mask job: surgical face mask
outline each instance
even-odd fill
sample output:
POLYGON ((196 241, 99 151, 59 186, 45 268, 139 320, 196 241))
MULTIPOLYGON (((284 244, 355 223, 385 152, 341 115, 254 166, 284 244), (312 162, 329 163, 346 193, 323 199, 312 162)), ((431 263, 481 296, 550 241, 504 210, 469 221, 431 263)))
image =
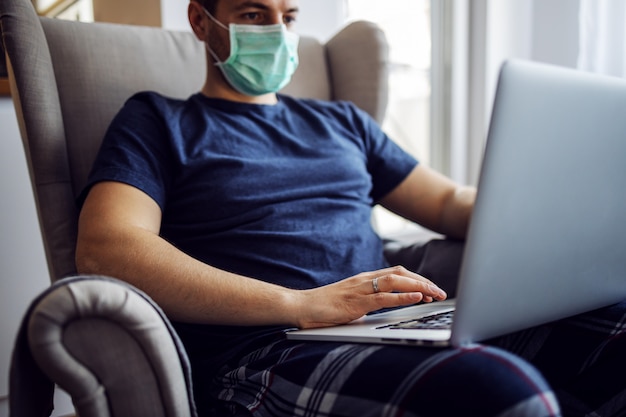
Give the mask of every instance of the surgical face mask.
POLYGON ((231 24, 227 27, 215 19, 205 8, 205 12, 216 24, 230 32, 230 55, 225 61, 221 61, 210 47, 206 45, 209 52, 216 61, 215 65, 219 68, 230 85, 236 90, 245 95, 254 96, 277 92, 289 82, 299 63, 297 51, 299 38, 296 34, 288 31, 284 24, 266 25, 251 25, 231 24))

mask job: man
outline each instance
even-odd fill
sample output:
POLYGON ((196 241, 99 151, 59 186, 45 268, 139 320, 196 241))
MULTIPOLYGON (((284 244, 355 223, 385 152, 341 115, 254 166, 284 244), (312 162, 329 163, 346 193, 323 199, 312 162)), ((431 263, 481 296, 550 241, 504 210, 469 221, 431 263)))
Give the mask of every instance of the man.
MULTIPOLYGON (((196 401, 203 415, 379 415, 404 412, 410 415, 560 415, 553 392, 532 365, 507 352, 487 345, 445 350, 411 349, 402 347, 291 342, 284 339, 284 329, 343 324, 377 309, 445 299, 447 294, 431 281, 402 267, 388 267, 382 253, 382 243, 369 224, 371 208, 376 202, 423 226, 455 238, 464 238, 474 202, 475 189, 458 185, 417 162, 398 148, 367 115, 348 103, 326 103, 277 95, 297 66, 297 38, 291 31, 298 14, 297 0, 191 0, 188 13, 193 32, 207 46, 207 79, 200 93, 182 101, 142 92, 129 100, 110 126, 83 197, 77 252, 78 271, 119 277, 147 292, 166 311, 183 340, 192 363, 196 401)), ((549 334, 543 331, 541 340, 532 332, 498 341, 513 349, 520 340, 540 348, 549 334)), ((580 405, 579 409, 592 410, 608 401, 603 397, 601 402, 580 405)))

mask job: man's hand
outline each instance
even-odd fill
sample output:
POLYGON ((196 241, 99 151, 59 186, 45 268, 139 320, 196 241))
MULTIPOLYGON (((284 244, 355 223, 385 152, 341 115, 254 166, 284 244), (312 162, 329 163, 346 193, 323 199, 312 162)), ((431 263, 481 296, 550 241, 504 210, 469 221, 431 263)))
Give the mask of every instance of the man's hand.
POLYGON ((298 327, 303 328, 324 327, 347 323, 359 318, 368 313, 383 308, 396 307, 414 304, 420 302, 431 302, 435 300, 442 300, 446 299, 446 293, 429 280, 402 267, 398 266, 375 271, 362 273, 335 283, 309 290, 299 291, 297 322, 298 327))

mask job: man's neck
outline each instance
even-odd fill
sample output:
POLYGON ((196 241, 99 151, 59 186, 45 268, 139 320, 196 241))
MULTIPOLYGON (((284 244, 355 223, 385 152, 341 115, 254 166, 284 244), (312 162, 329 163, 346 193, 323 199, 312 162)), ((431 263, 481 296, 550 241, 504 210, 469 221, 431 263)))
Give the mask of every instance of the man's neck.
POLYGON ((273 105, 277 103, 277 99, 276 94, 270 93, 258 96, 250 96, 240 93, 232 88, 224 80, 216 80, 207 78, 207 80, 201 91, 201 93, 210 98, 218 98, 238 102, 253 104, 273 105))

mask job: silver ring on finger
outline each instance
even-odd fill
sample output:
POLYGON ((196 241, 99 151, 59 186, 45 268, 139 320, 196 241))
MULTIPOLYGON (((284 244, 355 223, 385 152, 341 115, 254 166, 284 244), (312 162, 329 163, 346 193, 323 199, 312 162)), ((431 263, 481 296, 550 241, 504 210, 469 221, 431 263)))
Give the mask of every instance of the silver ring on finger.
POLYGON ((378 278, 374 278, 372 281, 372 285, 374 293, 378 293, 380 290, 378 284, 378 278))

